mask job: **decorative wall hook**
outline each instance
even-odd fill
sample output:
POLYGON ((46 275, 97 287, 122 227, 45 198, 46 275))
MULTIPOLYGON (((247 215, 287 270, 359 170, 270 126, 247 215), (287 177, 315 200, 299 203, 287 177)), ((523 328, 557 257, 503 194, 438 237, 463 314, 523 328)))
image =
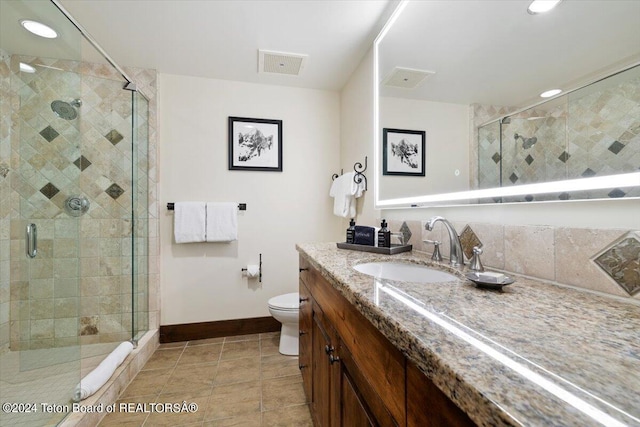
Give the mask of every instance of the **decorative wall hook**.
MULTIPOLYGON (((368 189, 367 184, 367 179, 363 172, 368 168, 367 162, 368 158, 365 155, 365 162, 364 167, 361 162, 356 162, 353 167, 355 174, 353 179, 356 184, 360 184, 364 181, 364 187, 365 192, 368 189)), ((343 169, 341 169, 340 175, 336 174, 332 174, 332 180, 334 180, 343 174, 343 169)))

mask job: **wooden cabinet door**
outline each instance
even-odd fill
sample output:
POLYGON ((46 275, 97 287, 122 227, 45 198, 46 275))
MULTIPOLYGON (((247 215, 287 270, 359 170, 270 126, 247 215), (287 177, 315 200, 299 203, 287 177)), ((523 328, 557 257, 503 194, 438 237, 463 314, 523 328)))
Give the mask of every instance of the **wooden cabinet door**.
POLYGON ((312 315, 312 397, 311 407, 316 427, 327 427, 331 426, 331 399, 332 391, 331 364, 326 349, 331 346, 331 338, 326 329, 322 312, 321 312, 314 303, 312 315))
MULTIPOLYGON (((341 342, 339 350, 340 370, 340 403, 339 407, 340 417, 339 425, 346 427, 363 427, 367 426, 398 427, 398 423, 390 412, 382 399, 355 361, 351 353, 341 342)), ((404 381, 403 377, 398 381, 404 381)))
POLYGON ((349 376, 345 374, 342 378, 341 395, 341 425, 351 427, 371 427, 376 425, 371 419, 367 410, 349 376))
POLYGON ((428 378, 412 363, 408 361, 407 366, 407 427, 438 427, 442 426, 461 427, 470 427, 475 425, 464 412, 460 409, 428 378))
POLYGON ((311 387, 312 379, 312 330, 313 318, 312 301, 311 294, 301 279, 299 285, 300 306, 299 313, 299 366, 302 374, 304 390, 308 401, 312 402, 312 391, 311 387))

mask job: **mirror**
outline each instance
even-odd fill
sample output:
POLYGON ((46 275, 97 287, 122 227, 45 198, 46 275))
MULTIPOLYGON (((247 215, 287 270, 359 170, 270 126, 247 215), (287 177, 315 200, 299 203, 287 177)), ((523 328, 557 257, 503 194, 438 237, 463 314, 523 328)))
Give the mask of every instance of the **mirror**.
POLYGON ((402 1, 374 44, 375 122, 376 208, 419 205, 585 199, 640 196, 640 72, 634 66, 640 62, 640 1, 564 1, 548 13, 532 15, 526 12, 531 0, 493 1, 402 1), (420 146, 402 138, 398 130, 425 131, 424 166, 414 159, 401 166, 406 169, 415 164, 424 168, 425 174, 388 175, 382 158, 412 156, 420 158, 420 146), (546 102, 538 95, 556 87, 563 91, 546 102), (394 129, 396 140, 386 139, 384 129, 394 129))

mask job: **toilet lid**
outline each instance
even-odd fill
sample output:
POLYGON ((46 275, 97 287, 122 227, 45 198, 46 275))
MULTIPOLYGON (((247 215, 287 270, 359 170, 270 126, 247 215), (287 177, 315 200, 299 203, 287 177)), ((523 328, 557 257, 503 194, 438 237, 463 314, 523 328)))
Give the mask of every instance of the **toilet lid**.
POLYGON ((299 293, 295 292, 281 295, 269 299, 268 304, 270 307, 281 310, 299 310, 299 293))

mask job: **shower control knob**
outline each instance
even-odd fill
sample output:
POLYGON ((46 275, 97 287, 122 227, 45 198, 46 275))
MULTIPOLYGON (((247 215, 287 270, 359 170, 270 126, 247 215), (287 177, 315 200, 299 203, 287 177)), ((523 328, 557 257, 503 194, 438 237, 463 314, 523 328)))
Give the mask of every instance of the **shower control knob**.
POLYGON ((69 215, 74 217, 78 217, 84 214, 89 211, 90 204, 89 200, 84 196, 73 195, 68 197, 64 204, 65 210, 69 215))

